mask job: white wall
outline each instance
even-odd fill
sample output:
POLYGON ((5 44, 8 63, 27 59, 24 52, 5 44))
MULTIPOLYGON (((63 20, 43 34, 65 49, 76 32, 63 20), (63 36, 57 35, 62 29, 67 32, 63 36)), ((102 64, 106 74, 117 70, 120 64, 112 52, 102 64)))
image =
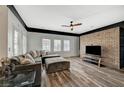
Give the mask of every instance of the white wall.
POLYGON ((0 6, 0 58, 8 56, 7 55, 7 41, 8 43, 7 39, 8 27, 8 10, 6 6, 0 6))
POLYGON ((9 10, 7 6, 1 5, 0 6, 0 58, 5 57, 9 56, 8 57, 14 56, 13 55, 13 35, 14 29, 18 29, 20 36, 19 43, 20 41, 19 54, 22 54, 22 48, 23 48, 22 44, 21 40, 22 42, 22 37, 21 35, 22 33, 26 35, 27 33, 27 32, 23 26, 13 13, 9 10))
POLYGON ((27 34, 27 32, 25 28, 24 27, 17 18, 11 11, 11 10, 8 9, 8 55, 9 57, 13 56, 13 50, 14 52, 13 45, 13 40, 14 30, 17 30, 19 33, 19 54, 23 54, 23 49, 22 40, 23 42, 22 38, 22 34, 28 35, 27 34))
MULTIPOLYGON (((50 34, 40 33, 28 32, 28 51, 33 50, 41 50, 42 46, 42 39, 45 38, 51 39, 51 53, 56 53, 61 55, 62 56, 66 57, 75 56, 79 56, 79 37, 72 36, 58 35, 54 34, 50 34), (62 51, 60 52, 55 52, 53 51, 54 43, 53 43, 55 38, 56 39, 62 40, 63 43, 63 40, 70 40, 71 51, 67 52, 62 51)), ((62 49, 63 51, 63 48, 62 49)))

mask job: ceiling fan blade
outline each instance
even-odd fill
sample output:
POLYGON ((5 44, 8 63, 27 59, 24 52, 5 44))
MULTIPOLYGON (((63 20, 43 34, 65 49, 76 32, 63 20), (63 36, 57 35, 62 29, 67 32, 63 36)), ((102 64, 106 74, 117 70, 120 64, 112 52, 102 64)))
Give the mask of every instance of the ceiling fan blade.
POLYGON ((73 24, 73 26, 79 26, 83 24, 81 23, 76 23, 78 24, 73 24))
POLYGON ((60 25, 63 27, 69 27, 71 26, 65 25, 60 25))

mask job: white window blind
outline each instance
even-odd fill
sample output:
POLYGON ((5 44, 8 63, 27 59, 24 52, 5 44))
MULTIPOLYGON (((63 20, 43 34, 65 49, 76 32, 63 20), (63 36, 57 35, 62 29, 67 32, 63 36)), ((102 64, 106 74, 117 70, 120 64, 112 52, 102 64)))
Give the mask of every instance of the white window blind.
POLYGON ((51 51, 51 40, 49 39, 42 39, 42 50, 49 51, 51 51))
POLYGON ((24 55, 27 51, 27 40, 26 35, 23 34, 22 38, 23 36, 23 53, 24 55))
POLYGON ((61 51, 61 40, 54 40, 54 51, 56 52, 57 51, 61 51))
POLYGON ((19 54, 19 34, 17 30, 15 30, 14 33, 14 48, 13 46, 14 50, 14 56, 15 56, 19 54))
POLYGON ((64 40, 64 51, 70 51, 70 40, 64 40))

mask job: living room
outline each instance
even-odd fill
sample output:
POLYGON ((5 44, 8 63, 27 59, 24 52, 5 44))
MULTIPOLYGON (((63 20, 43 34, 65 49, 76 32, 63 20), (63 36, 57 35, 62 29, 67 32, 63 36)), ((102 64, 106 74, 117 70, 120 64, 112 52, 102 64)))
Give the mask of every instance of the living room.
POLYGON ((124 36, 124 15, 123 11, 124 7, 123 5, 72 5, 63 5, 65 6, 57 5, 58 6, 52 5, 0 5, 0 67, 0 87, 54 87, 124 87, 124 68, 123 70, 124 64, 123 44, 124 36))

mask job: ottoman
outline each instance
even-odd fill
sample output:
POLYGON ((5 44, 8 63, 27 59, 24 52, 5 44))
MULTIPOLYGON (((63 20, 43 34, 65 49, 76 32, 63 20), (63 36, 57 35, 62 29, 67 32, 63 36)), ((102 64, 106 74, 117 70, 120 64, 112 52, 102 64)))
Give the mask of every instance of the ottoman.
POLYGON ((56 57, 52 58, 49 58, 45 59, 45 64, 47 73, 53 73, 59 71, 66 70, 70 68, 70 61, 69 61, 62 57, 56 57))
POLYGON ((48 55, 42 56, 42 64, 45 64, 45 59, 50 58, 57 57, 61 57, 57 54, 50 54, 52 55, 48 55))

